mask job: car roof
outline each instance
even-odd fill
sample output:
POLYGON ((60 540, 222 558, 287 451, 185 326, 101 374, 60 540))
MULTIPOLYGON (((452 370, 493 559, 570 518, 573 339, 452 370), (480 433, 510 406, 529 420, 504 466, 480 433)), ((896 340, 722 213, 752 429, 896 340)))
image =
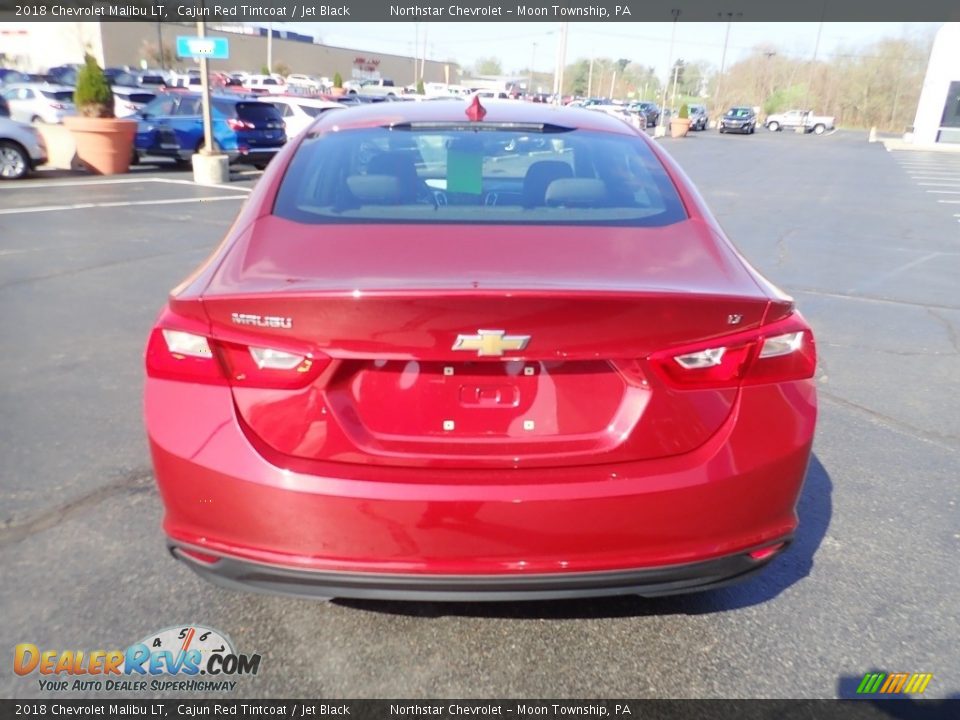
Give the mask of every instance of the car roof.
POLYGON ((23 82, 19 83, 12 83, 4 87, 4 89, 25 88, 40 90, 45 90, 55 92, 69 91, 71 92, 76 91, 74 87, 66 85, 40 82, 23 82))
POLYGON ((262 95, 257 98, 265 102, 271 103, 276 102, 298 104, 312 107, 329 108, 346 107, 339 103, 319 98, 291 95, 262 95))
MULTIPOLYGON (((323 115, 315 128, 321 130, 335 126, 339 129, 345 129, 395 125, 409 123, 449 123, 470 122, 465 112, 470 105, 466 102, 389 102, 353 105, 342 112, 323 115)), ((603 112, 515 100, 499 100, 489 99, 480 102, 487 112, 483 119, 485 123, 549 124, 567 127, 626 135, 635 134, 634 130, 622 121, 603 112)))
MULTIPOLYGON (((260 101, 263 96, 249 93, 211 93, 211 100, 231 102, 247 102, 260 101)), ((156 94, 157 98, 165 96, 180 98, 186 97, 195 98, 200 97, 201 93, 194 91, 165 91, 156 94)))

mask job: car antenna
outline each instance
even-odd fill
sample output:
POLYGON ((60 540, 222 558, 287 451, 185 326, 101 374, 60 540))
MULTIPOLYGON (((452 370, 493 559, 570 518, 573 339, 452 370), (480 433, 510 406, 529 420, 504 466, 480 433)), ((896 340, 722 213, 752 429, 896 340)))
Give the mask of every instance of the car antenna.
POLYGON ((481 104, 479 95, 476 95, 466 111, 467 117, 472 121, 477 122, 482 121, 487 112, 485 108, 481 104))

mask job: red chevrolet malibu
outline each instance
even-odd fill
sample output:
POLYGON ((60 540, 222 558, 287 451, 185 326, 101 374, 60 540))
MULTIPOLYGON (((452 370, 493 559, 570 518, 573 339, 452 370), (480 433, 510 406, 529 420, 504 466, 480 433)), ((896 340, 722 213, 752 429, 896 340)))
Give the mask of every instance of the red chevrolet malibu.
POLYGON ((791 300, 769 283, 738 254, 677 164, 643 134, 607 114, 516 102, 477 104, 451 102, 382 103, 325 115, 273 160, 218 250, 171 294, 149 338, 146 354, 146 421, 170 551, 207 579, 228 587, 318 597, 499 600, 622 594, 657 595, 707 589, 749 576, 787 547, 798 523, 795 508, 809 459, 816 415, 814 338, 791 300))

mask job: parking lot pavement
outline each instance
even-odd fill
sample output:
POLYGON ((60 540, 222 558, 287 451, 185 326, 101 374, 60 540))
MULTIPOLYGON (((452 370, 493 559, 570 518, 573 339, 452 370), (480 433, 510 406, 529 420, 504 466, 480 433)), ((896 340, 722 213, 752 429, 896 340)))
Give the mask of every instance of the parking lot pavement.
POLYGON ((898 164, 915 185, 924 189, 926 193, 932 195, 938 204, 946 207, 938 209, 951 212, 953 217, 960 223, 960 153, 948 153, 897 150, 892 152, 898 164))
MULTIPOLYGON (((925 695, 939 697, 960 692, 960 518, 956 475, 960 441, 960 307, 955 288, 960 272, 960 229, 940 203, 901 166, 900 158, 850 132, 820 137, 765 133, 735 137, 710 131, 663 143, 696 182, 738 247, 769 277, 793 294, 818 335, 821 415, 814 457, 799 507, 801 526, 794 546, 762 575, 744 584, 708 594, 653 600, 630 598, 568 602, 490 605, 340 601, 327 604, 226 592, 206 584, 164 554, 159 526, 162 508, 153 486, 140 416, 141 354, 147 331, 166 294, 213 248, 237 211, 239 201, 208 199, 231 191, 149 181, 110 186, 94 181, 66 188, 26 184, 0 188, 0 209, 93 205, 73 209, 0 214, 0 302, 3 306, 0 402, 6 417, 0 433, 0 604, 2 648, 23 641, 57 649, 126 647, 154 629, 200 622, 229 634, 239 651, 264 655, 259 676, 242 680, 235 696, 420 697, 424 696, 831 697, 845 679, 873 669, 931 672, 934 677, 925 695), (114 205, 124 200, 177 199, 179 204, 114 205)), ((35 680, 16 677, 4 662, 0 690, 7 697, 43 696, 35 680)), ((156 177, 188 179, 176 172, 156 177)))

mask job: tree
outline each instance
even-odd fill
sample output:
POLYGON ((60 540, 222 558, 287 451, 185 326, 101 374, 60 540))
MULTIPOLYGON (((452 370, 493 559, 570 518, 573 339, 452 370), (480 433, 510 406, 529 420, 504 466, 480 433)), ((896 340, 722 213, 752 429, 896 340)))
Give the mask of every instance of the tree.
POLYGON ((474 73, 478 75, 502 75, 502 66, 499 59, 491 56, 492 57, 487 57, 479 58, 474 65, 474 73))
POLYGON ((102 70, 93 55, 85 54, 85 64, 78 70, 74 98, 74 103, 79 113, 85 117, 108 118, 114 117, 114 107, 112 90, 102 70))
POLYGON ((578 96, 582 96, 586 95, 588 87, 589 65, 589 60, 580 58, 576 61, 565 69, 565 77, 570 79, 569 89, 572 94, 578 96))

